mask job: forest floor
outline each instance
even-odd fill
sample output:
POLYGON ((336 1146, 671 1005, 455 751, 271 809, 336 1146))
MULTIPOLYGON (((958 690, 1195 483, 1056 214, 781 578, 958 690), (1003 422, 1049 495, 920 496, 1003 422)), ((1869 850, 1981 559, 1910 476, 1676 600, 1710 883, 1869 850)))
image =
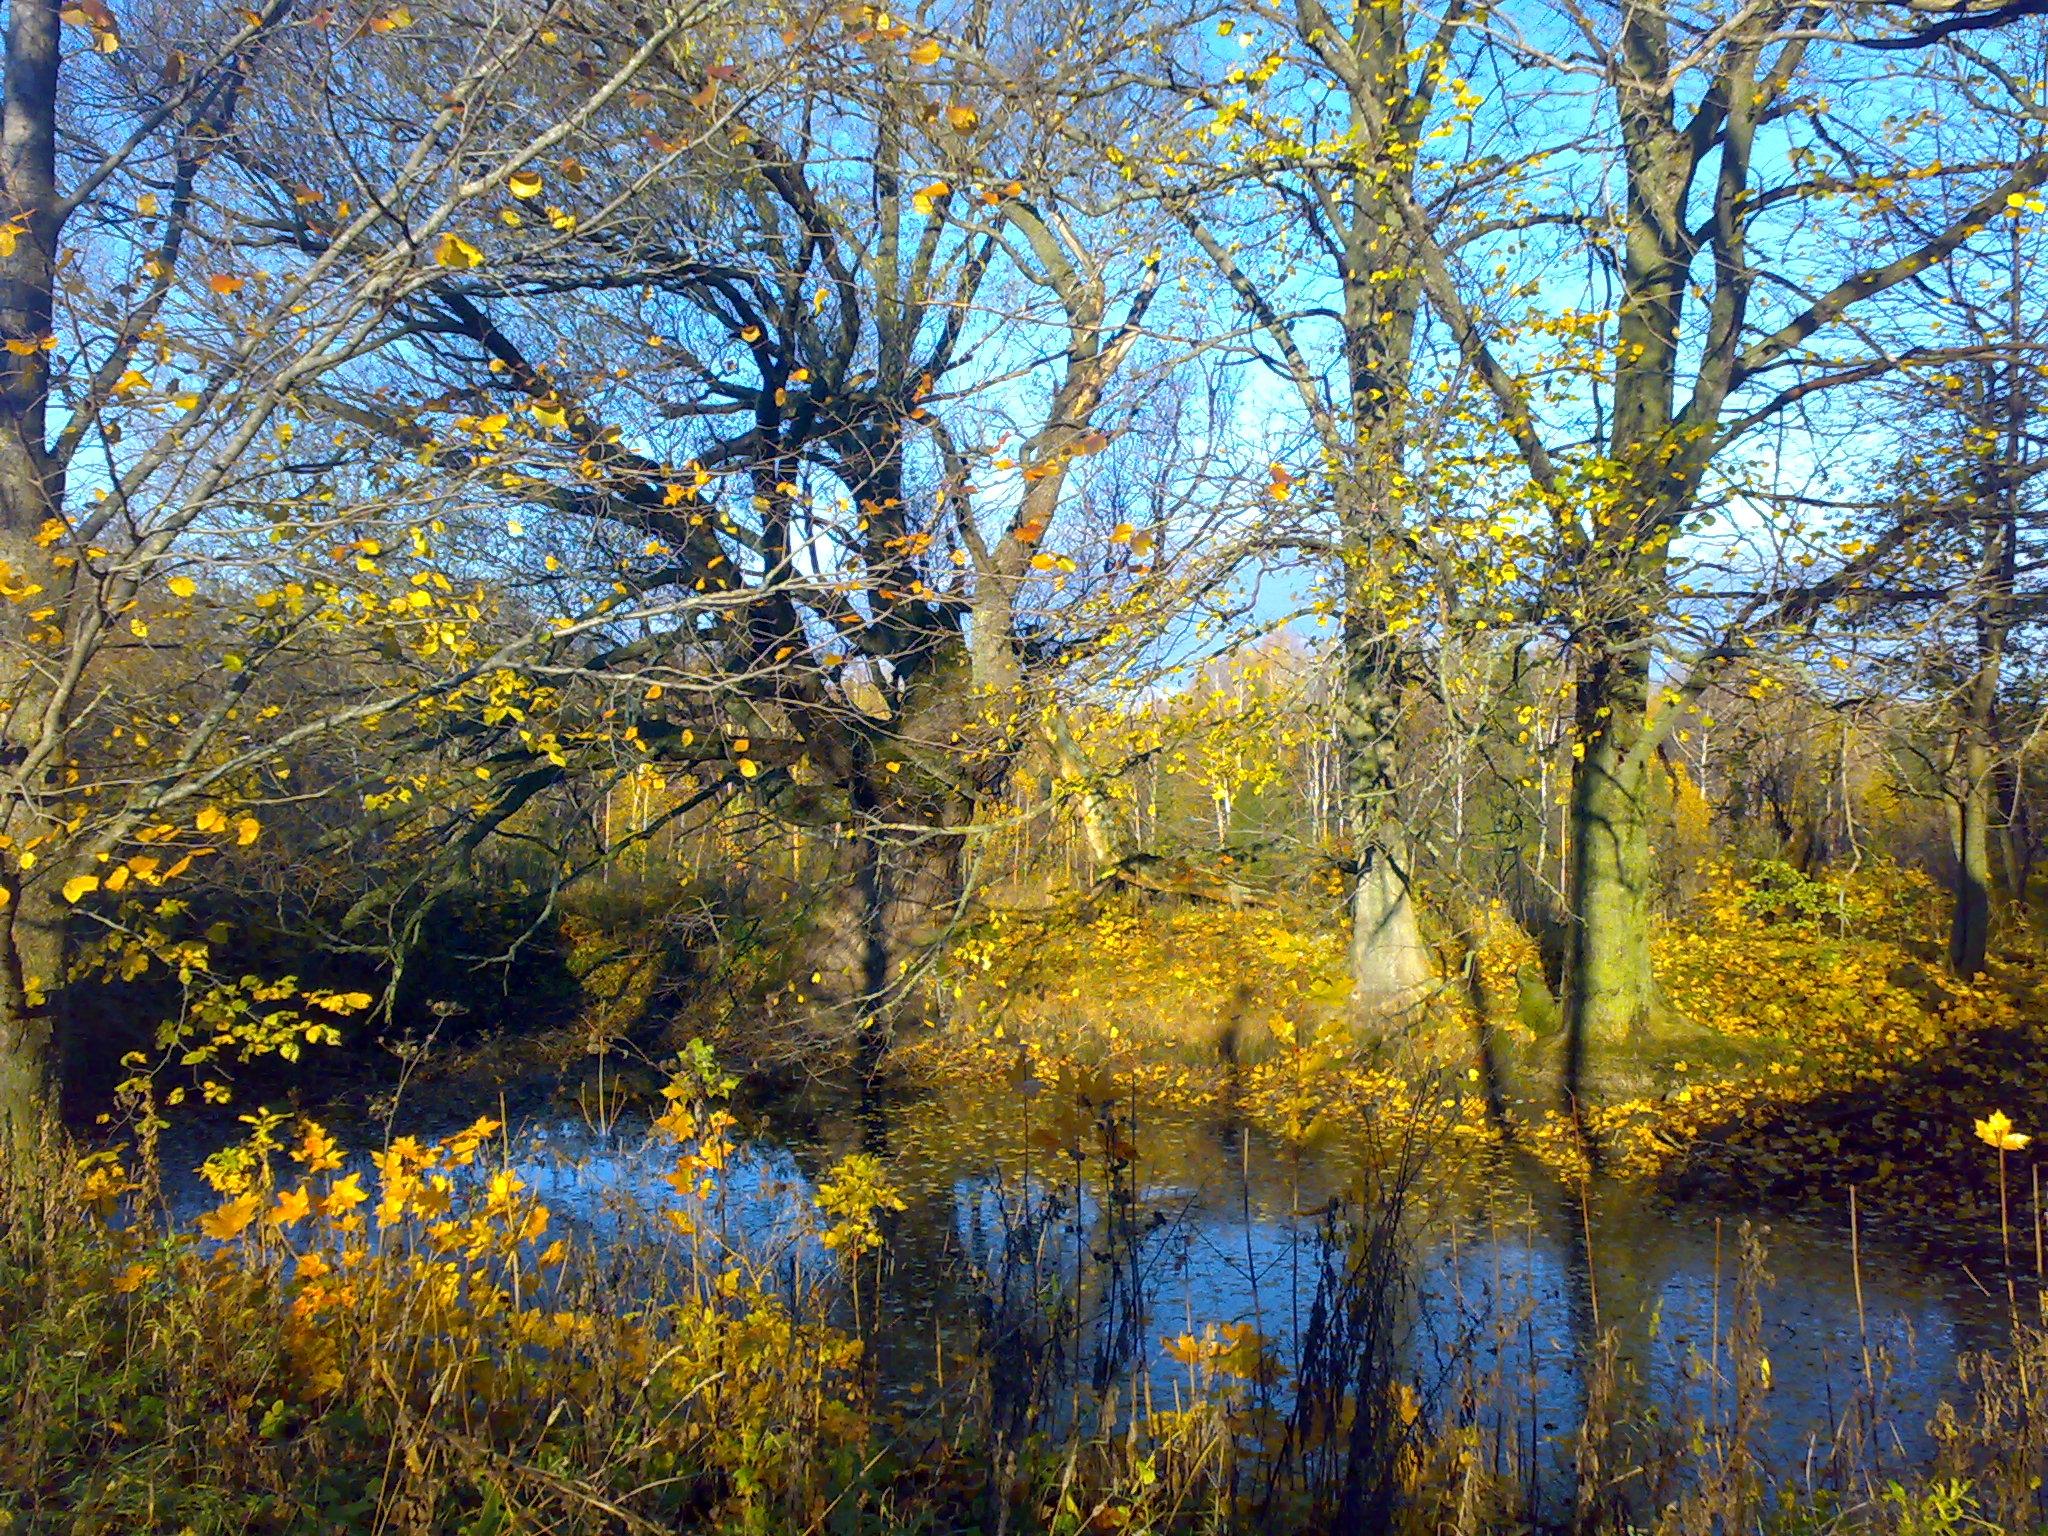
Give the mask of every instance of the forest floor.
MULTIPOLYGON (((1560 1107, 1561 1042, 1530 940, 1498 911, 1478 915, 1458 956, 1464 966, 1417 1017, 1398 1030, 1363 1039, 1346 1023, 1343 933, 1331 915, 1287 907, 1154 906, 1121 898, 1024 913, 991 912, 952 954, 952 1019, 901 1043, 895 1063, 912 1077, 976 1077, 996 1069, 1045 1081, 1085 1076, 1166 1102, 1230 1104, 1277 1134, 1307 1138, 1421 1121, 1440 1148, 1519 1146, 1565 1175, 1592 1171, 1734 1206, 1845 1212, 1852 1187, 1861 1211, 1932 1242, 1976 1241, 1999 1226, 2001 1168, 1976 1123, 2003 1111, 2025 1135, 2048 1108, 2048 953, 2030 928, 2008 933, 1986 976, 1964 984, 1942 970, 1942 894, 1920 873, 1883 863, 1823 883, 1779 866, 1707 869, 1686 921, 1661 926, 1655 952, 1667 1019, 1648 1039, 1593 1043, 1581 1116, 1560 1107)), ((2033 1162, 2008 1158, 2004 1173, 2007 1224, 2031 1258, 2041 1220, 2033 1162)))

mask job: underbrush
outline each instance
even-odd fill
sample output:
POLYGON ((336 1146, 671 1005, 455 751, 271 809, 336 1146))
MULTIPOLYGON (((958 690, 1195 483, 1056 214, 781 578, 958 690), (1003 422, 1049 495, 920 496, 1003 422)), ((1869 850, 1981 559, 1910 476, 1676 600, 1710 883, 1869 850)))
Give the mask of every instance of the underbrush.
MULTIPOLYGON (((864 1435, 859 1340, 833 1324, 816 1284, 722 1241, 683 1207, 622 1213, 600 1253, 593 1234, 551 1234, 551 1212, 506 1158, 491 1119, 431 1145, 401 1137, 367 1159, 349 1157, 318 1124, 256 1114, 247 1139, 206 1164, 220 1204, 187 1228, 165 1227, 149 1202, 150 1167, 104 1151, 9 1186, 0 1232, 0 1389, 12 1406, 0 1431, 0 1521, 74 1530, 464 1530, 652 1528, 652 1522, 763 1529, 838 1495, 858 1473, 864 1435)), ((706 1067, 677 1088, 656 1131, 676 1143, 676 1187, 714 1196, 732 1143, 706 1067)), ((873 1170, 855 1161, 804 1236, 855 1261, 871 1247, 873 1209, 893 1198, 873 1170)))

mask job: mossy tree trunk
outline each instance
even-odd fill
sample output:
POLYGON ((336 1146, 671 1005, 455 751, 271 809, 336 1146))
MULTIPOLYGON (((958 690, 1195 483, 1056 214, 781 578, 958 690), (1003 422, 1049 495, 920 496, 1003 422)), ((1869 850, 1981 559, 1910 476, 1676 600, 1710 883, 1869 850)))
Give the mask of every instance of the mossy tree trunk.
MULTIPOLYGON (((1683 123, 1667 83, 1672 66, 1669 17, 1654 5, 1624 5, 1613 64, 1617 116, 1627 172, 1616 355, 1631 360, 1614 378, 1605 493, 1565 525, 1566 542, 1578 559, 1579 602, 1589 617, 1577 639, 1568 867, 1569 943, 1565 980, 1565 1094, 1577 1104, 1590 1045, 1640 1041, 1657 1014, 1651 959, 1653 856, 1649 779, 1658 738, 1650 724, 1655 623, 1670 603, 1669 546, 1692 504, 1708 461, 1709 429, 1689 418, 1718 411, 1727 388, 1727 353, 1706 360, 1686 408, 1680 410, 1681 322, 1700 241, 1689 220, 1692 189, 1702 164, 1705 116, 1683 123)), ((1757 108, 1753 91, 1739 88, 1754 77, 1753 37, 1747 34, 1730 43, 1731 98, 1724 109, 1725 148, 1715 229, 1728 260, 1741 260, 1742 248, 1727 200, 1742 193, 1757 108)), ((1714 335, 1732 349, 1743 300, 1728 291, 1715 296, 1714 335)))
POLYGON ((1637 659, 1624 654, 1600 656, 1582 675, 1577 690, 1577 746, 1584 754, 1576 763, 1570 787, 1567 941, 1564 969, 1565 1093, 1575 1103, 1582 1096, 1585 1064, 1591 1045, 1633 1042, 1648 1034, 1656 1012, 1650 960, 1653 864, 1647 755, 1640 751, 1647 675, 1637 659))

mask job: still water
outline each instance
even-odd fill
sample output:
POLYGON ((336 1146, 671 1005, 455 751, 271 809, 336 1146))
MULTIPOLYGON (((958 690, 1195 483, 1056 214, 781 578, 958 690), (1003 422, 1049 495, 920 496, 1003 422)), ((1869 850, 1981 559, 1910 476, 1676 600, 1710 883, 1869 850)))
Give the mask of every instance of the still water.
MULTIPOLYGON (((857 1150, 883 1158, 908 1207, 888 1220, 886 1252, 861 1312, 882 1394, 907 1405, 966 1368, 995 1311, 1024 1304, 1060 1318, 1045 1334, 1077 1411, 1109 1390, 1169 1407, 1188 1393, 1187 1339, 1248 1325, 1280 1368, 1261 1389, 1283 1399, 1328 1253, 1326 1211, 1358 1196, 1359 1159, 1341 1142, 1294 1149, 1218 1109, 1146 1112, 1122 1124, 1112 1149, 1089 1119, 999 1083, 883 1103, 814 1090, 743 1115, 738 1151, 711 1209, 669 1183, 676 1148, 649 1137, 644 1109, 604 1122, 542 1093, 504 1104, 512 1165, 567 1229, 600 1250, 651 1212, 689 1206, 717 1239, 787 1268, 792 1283, 832 1272, 807 1218, 816 1184, 837 1160, 857 1150)), ((1618 1350, 1621 1413, 1670 1425, 1724 1418, 1732 1401, 1730 1333, 1741 1323, 1737 1278, 1742 1214, 1668 1202, 1619 1185, 1570 1186, 1511 1156, 1426 1166, 1410 1194, 1403 1332, 1407 1374, 1427 1406, 1476 1395, 1490 1438, 1514 1441, 1517 1465, 1563 1469, 1584 1407, 1583 1365, 1606 1334, 1618 1350)), ((1761 1445, 1783 1474, 1822 1462, 1847 1426, 1881 1423, 1880 1460, 1905 1467, 1929 1456, 1928 1422, 1939 1401, 1961 1399, 1960 1357, 2004 1343, 2011 1320, 2003 1280, 1864 1231, 1856 1266, 1846 1228, 1821 1221, 1754 1217, 1768 1273, 1753 1350, 1769 1362, 1761 1445)), ((479 1110, 473 1102, 406 1105, 393 1124, 425 1139, 457 1129, 479 1110)), ((194 1186, 176 1202, 195 1208, 206 1197, 194 1186)))

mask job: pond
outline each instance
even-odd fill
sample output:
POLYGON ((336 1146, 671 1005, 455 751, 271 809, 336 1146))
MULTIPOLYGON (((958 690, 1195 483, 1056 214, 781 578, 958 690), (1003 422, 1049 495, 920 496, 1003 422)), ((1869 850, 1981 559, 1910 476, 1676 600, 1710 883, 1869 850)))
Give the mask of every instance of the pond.
MULTIPOLYGON (((712 1209, 697 1214, 725 1240, 812 1278, 833 1268, 803 1219, 824 1170, 857 1150, 883 1158, 903 1196, 862 1315, 878 1392, 907 1410, 990 1355, 991 1328, 1029 1334, 1035 1385, 1055 1416, 1100 1416, 1180 1403, 1191 1391, 1191 1356, 1254 1339, 1240 1389, 1282 1408, 1330 1280, 1359 1249, 1361 1158, 1339 1140, 1293 1148, 1214 1106, 1095 1121, 1006 1083, 883 1100, 815 1087, 743 1115, 741 1142, 712 1209)), ((1752 1371, 1763 1416, 1753 1438, 1780 1474, 1825 1464, 1845 1437, 1858 1437, 1863 1466, 1925 1465, 1936 1404, 1960 1397, 1959 1360, 2008 1340, 2012 1315, 2003 1279, 1863 1231, 1858 1263, 1846 1225, 1773 1216, 1751 1224, 1769 1278, 1744 1310, 1742 1216, 1659 1199, 1620 1183, 1563 1184, 1525 1158, 1468 1155, 1425 1165, 1403 1195, 1400 1371, 1432 1413, 1462 1403, 1481 1453, 1523 1469, 1532 1486, 1563 1487, 1587 1404, 1589 1360, 1612 1359, 1610 1415, 1704 1447, 1734 1410, 1740 1372, 1752 1371)), ((650 1138, 645 1107, 604 1123, 539 1090, 506 1104, 412 1103, 395 1123, 423 1139, 452 1132, 484 1107, 509 1121, 512 1164, 564 1227, 603 1247, 634 1219, 698 1201, 672 1187, 675 1146, 650 1138)), ((173 1196, 189 1212, 209 1199, 194 1183, 173 1196)))

